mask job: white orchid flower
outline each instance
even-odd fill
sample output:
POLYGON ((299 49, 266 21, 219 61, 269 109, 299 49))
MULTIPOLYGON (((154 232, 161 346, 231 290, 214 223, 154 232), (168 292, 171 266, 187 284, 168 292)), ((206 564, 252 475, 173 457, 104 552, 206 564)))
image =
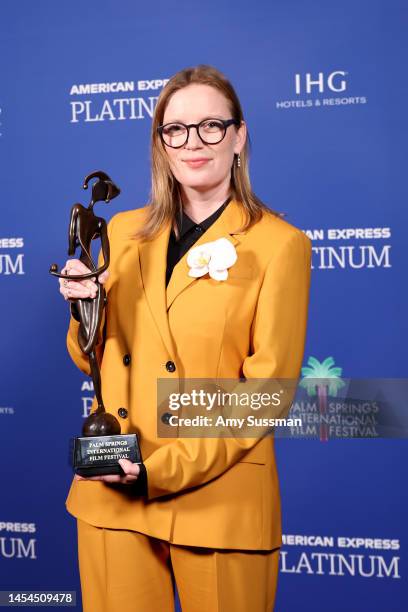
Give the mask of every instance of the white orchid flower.
POLYGON ((191 249, 187 256, 187 264, 190 266, 189 275, 193 277, 200 277, 207 273, 214 279, 219 281, 228 279, 228 273, 227 268, 231 267, 236 262, 237 258, 235 247, 230 241, 225 238, 221 238, 214 241, 205 243, 191 249))
POLYGON ((189 252, 187 256, 187 264, 190 266, 189 275, 195 277, 199 277, 207 273, 209 270, 208 264, 210 263, 211 254, 209 246, 212 243, 208 243, 192 248, 189 252))

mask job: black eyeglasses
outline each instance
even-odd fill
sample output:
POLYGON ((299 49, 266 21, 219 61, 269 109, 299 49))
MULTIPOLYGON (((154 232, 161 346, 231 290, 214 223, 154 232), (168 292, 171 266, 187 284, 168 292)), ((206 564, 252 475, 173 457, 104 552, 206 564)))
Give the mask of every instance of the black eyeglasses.
POLYGON ((241 122, 235 119, 221 120, 223 119, 203 119, 200 123, 187 125, 180 122, 168 123, 157 127, 157 130, 162 140, 165 145, 174 148, 179 148, 185 145, 188 141, 190 129, 194 127, 197 131, 199 137, 204 144, 216 144, 222 141, 225 136, 228 127, 233 124, 239 126, 241 122))

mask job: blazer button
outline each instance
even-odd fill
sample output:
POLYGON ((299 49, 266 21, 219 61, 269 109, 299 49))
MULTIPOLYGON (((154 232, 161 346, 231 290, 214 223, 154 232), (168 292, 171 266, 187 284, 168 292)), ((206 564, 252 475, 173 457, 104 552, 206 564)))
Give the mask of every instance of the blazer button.
POLYGON ((130 364, 131 360, 131 356, 129 354, 125 354, 123 357, 123 362, 125 366, 128 366, 130 364))
POLYGON ((165 365, 167 371, 172 372, 174 372, 176 369, 176 367, 173 361, 167 361, 165 365))
POLYGON ((122 407, 118 409, 118 415, 122 418, 127 418, 128 414, 128 410, 126 408, 122 407))
POLYGON ((161 420, 164 424, 168 425, 170 421, 170 419, 172 415, 170 413, 166 412, 161 416, 161 420))

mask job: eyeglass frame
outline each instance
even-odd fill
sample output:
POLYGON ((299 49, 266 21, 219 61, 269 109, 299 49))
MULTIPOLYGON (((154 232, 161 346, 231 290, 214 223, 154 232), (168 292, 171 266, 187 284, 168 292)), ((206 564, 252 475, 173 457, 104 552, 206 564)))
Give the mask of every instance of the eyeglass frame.
POLYGON ((235 125, 240 126, 242 122, 236 119, 231 119, 225 120, 217 118, 213 118, 209 117, 196 124, 185 124, 179 121, 175 121, 164 124, 157 127, 157 131, 164 145, 175 149, 183 147, 188 141, 190 132, 190 128, 195 127, 197 132, 198 136, 203 143, 209 145, 215 144, 219 144, 224 139, 227 132, 227 128, 231 125, 235 125), (211 119, 218 121, 222 123, 224 128, 224 132, 222 138, 215 143, 209 143, 204 140, 201 136, 199 132, 199 126, 206 121, 212 120, 211 119), (165 126, 172 124, 181 125, 187 129, 187 135, 186 139, 183 144, 177 146, 173 146, 166 143, 163 137, 162 132, 165 126))

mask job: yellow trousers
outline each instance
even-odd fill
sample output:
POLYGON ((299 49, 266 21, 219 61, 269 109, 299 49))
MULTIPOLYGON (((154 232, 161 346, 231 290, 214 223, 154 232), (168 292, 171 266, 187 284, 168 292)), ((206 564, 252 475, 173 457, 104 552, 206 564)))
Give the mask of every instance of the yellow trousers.
POLYGON ((83 612, 174 612, 174 580, 176 584, 183 612, 273 612, 277 581, 280 549, 269 551, 245 551, 199 548, 176 545, 133 531, 99 528, 78 520, 78 551, 83 607, 83 612))

